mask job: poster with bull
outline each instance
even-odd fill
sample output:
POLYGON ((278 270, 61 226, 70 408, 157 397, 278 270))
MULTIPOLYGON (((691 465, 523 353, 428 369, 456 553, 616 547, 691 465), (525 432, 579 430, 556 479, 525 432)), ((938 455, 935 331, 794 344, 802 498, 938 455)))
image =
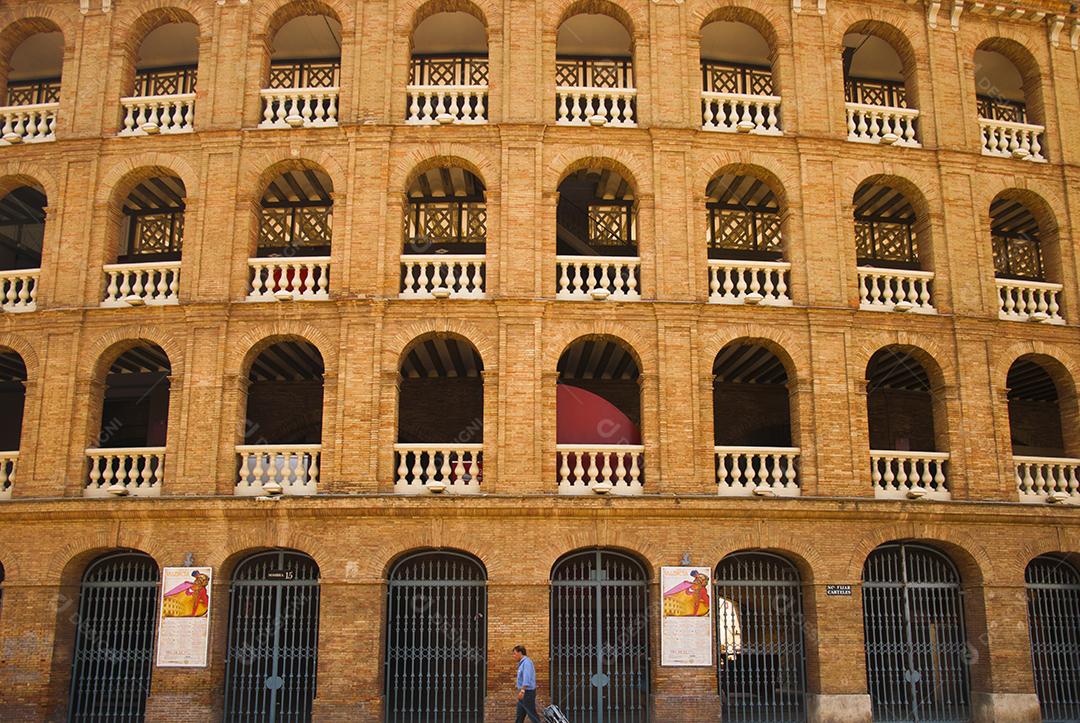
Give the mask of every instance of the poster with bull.
POLYGON ((711 595, 711 577, 709 567, 661 567, 661 578, 662 607, 661 614, 661 665, 667 667, 711 667, 713 663, 712 640, 713 609, 711 595))
POLYGON ((156 663, 158 667, 206 667, 208 663, 208 653, 212 567, 165 567, 163 571, 159 613, 156 663))

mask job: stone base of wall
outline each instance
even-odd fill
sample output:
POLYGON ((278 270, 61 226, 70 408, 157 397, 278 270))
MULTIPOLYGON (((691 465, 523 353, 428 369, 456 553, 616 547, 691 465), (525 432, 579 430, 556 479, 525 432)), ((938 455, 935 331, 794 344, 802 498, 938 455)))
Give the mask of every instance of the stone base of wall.
POLYGON ((869 695, 863 694, 808 694, 806 698, 808 714, 807 720, 811 723, 869 723, 872 719, 871 701, 869 695))
POLYGON ((976 723, 1038 723, 1042 720, 1039 702, 1036 694, 972 692, 972 720, 976 723))

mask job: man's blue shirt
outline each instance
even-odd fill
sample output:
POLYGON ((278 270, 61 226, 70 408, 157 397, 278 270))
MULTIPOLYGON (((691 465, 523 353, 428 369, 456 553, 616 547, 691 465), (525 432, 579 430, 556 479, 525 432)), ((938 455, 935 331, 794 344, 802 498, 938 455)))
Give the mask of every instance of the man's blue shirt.
POLYGON ((534 665, 529 657, 525 656, 520 660, 517 670, 517 685, 518 689, 523 689, 532 690, 536 689, 536 674, 534 665))

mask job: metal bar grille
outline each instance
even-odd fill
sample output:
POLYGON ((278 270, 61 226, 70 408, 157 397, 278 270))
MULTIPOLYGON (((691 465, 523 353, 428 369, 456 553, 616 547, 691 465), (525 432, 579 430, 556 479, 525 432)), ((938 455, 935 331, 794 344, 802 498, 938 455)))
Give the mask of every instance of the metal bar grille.
POLYGON ((552 574, 550 632, 550 666, 552 699, 572 721, 583 723, 646 723, 649 719, 648 592, 646 574, 639 562, 623 554, 600 549, 571 554, 556 564, 552 574))
POLYGON ((239 564, 230 585, 228 642, 226 655, 225 708, 225 722, 291 723, 311 720, 312 704, 316 692, 319 610, 319 568, 311 558, 299 552, 277 550, 253 555, 239 564))
POLYGON ((135 550, 107 554, 91 563, 84 574, 79 593, 79 611, 71 680, 68 722, 107 721, 111 723, 141 722, 144 718, 146 699, 150 692, 152 655, 159 574, 155 560, 135 550))
POLYGON ((969 720, 969 690, 967 674, 965 630, 959 576, 950 560, 935 550, 918 545, 899 543, 881 546, 868 557, 863 573, 863 604, 867 677, 875 721, 961 722, 969 720))
POLYGON ((805 658, 801 583, 797 570, 785 559, 766 553, 739 553, 726 557, 717 567, 715 578, 715 611, 718 658, 718 688, 725 721, 800 723, 805 720, 805 658))
POLYGON ((1080 720, 1080 573, 1069 562, 1055 555, 1043 555, 1030 562, 1024 575, 1027 586, 1028 618, 1035 686, 1040 703, 1043 721, 1054 723, 1080 720))
POLYGON ((422 552, 408 557, 396 564, 388 579, 385 676, 386 719, 387 723, 425 723, 432 721, 451 723, 479 723, 483 721, 486 684, 486 573, 481 563, 470 556, 449 552, 422 552))

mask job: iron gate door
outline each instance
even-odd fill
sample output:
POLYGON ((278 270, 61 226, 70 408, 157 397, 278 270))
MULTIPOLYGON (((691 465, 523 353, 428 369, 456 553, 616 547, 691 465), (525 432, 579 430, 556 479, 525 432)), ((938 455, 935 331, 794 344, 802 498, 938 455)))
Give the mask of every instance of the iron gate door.
POLYGON ((552 574, 550 625, 550 668, 552 699, 574 723, 635 723, 649 721, 649 700, 648 595, 646 574, 640 563, 625 554, 603 550, 591 550, 572 554, 556 564, 552 574))
POLYGON ((962 722, 969 720, 969 691, 967 674, 966 641, 959 576, 950 559, 928 547, 902 543, 884 545, 873 551, 863 567, 863 604, 867 677, 875 721, 914 722, 962 722))
POLYGON ((228 639, 226 661, 224 718, 225 722, 292 723, 311 720, 311 710, 316 691, 319 609, 319 568, 309 556, 294 551, 274 550, 253 555, 239 564, 230 583, 228 639))
POLYGON ((1028 565, 1025 575, 1027 594, 1029 628, 1035 686, 1041 706, 1043 721, 1055 723, 1080 720, 1080 573, 1063 558, 1044 554, 1028 565))
POLYGON ((801 582, 798 572, 790 562, 776 555, 758 552, 730 554, 718 565, 715 576, 715 610, 719 693, 725 721, 800 723, 805 720, 805 658, 801 582))
POLYGON ((73 722, 90 721, 107 721, 119 723, 142 721, 150 688, 153 645, 159 575, 157 564, 150 556, 134 551, 121 551, 100 557, 88 566, 80 586, 78 616, 70 689, 68 720, 73 722))
POLYGON ((450 552, 424 552, 408 556, 396 564, 389 574, 387 608, 385 676, 386 718, 387 723, 425 723, 432 721, 451 723, 482 723, 486 685, 486 573, 481 563, 471 556, 450 552))

